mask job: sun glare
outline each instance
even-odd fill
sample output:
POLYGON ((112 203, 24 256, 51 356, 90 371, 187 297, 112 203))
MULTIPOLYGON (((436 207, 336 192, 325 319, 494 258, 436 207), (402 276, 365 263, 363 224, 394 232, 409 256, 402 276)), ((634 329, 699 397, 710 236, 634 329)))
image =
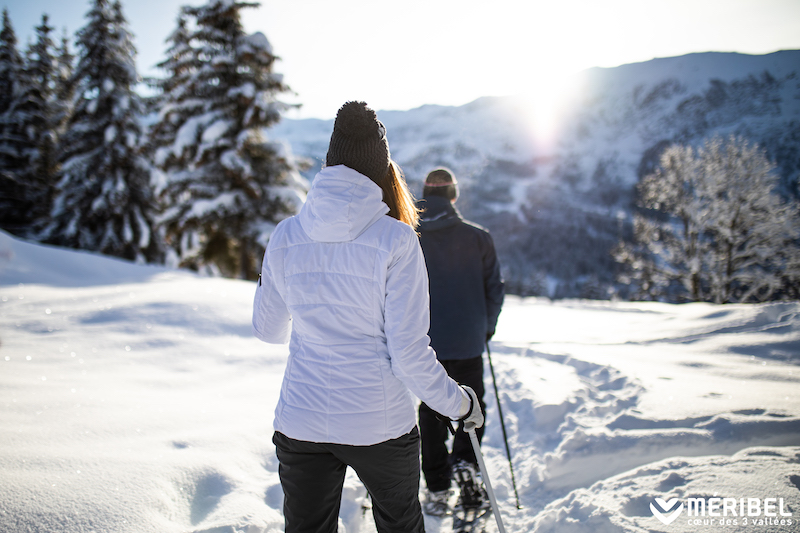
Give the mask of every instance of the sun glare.
POLYGON ((557 143, 573 104, 580 93, 577 74, 563 75, 550 74, 542 76, 526 90, 518 95, 520 110, 524 114, 538 149, 545 151, 554 147, 557 143))

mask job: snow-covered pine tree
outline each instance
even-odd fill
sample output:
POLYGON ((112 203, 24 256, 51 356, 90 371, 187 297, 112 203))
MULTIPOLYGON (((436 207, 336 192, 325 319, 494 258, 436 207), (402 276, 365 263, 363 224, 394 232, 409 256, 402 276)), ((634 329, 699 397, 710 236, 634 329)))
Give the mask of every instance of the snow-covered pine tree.
POLYGON ((87 16, 89 22, 77 33, 78 61, 71 79, 76 95, 74 108, 62 139, 62 169, 52 213, 52 221, 41 234, 44 241, 61 245, 96 251, 132 260, 153 262, 162 260, 161 243, 152 230, 155 204, 150 183, 151 166, 142 151, 141 99, 133 89, 138 80, 135 65, 135 50, 119 1, 112 5, 106 0, 95 0, 87 16))
POLYGON ((262 33, 246 34, 241 26, 240 11, 260 4, 230 0, 212 0, 200 7, 185 7, 176 30, 169 39, 168 59, 160 65, 169 75, 157 85, 164 91, 158 102, 159 117, 151 132, 156 164, 164 174, 161 196, 164 206, 161 220, 168 244, 174 251, 181 266, 220 273, 227 276, 254 279, 258 271, 260 255, 266 238, 276 223, 297 210, 304 188, 291 155, 281 144, 267 140, 263 132, 280 119, 280 114, 289 107, 275 98, 278 94, 289 90, 280 75, 272 72, 276 58, 267 39, 262 33))
POLYGON ((17 38, 6 7, 3 12, 3 26, 0 32, 0 228, 15 233, 20 233, 23 229, 22 221, 24 217, 24 190, 18 176, 20 170, 25 168, 20 151, 21 135, 16 114, 12 107, 15 97, 19 94, 23 65, 23 60, 17 48, 17 38))
POLYGON ((29 144, 27 148, 28 156, 27 186, 30 192, 29 197, 30 206, 29 213, 31 225, 49 215, 58 168, 57 143, 57 105, 55 101, 56 87, 56 61, 54 53, 54 44, 50 35, 53 29, 48 23, 48 15, 43 15, 41 25, 36 28, 37 39, 32 48, 26 68, 26 82, 27 94, 22 95, 23 110, 27 116, 23 126, 29 144))
POLYGON ((61 46, 58 52, 57 59, 55 100, 56 108, 56 122, 59 134, 63 134, 72 112, 75 93, 73 83, 73 73, 75 56, 71 52, 69 46, 69 39, 66 28, 62 37, 61 46))
MULTIPOLYGON (((186 14, 181 11, 177 21, 177 28, 168 38, 167 59, 156 66, 167 74, 164 78, 150 78, 145 81, 159 93, 148 99, 148 107, 154 112, 158 114, 159 120, 150 127, 148 134, 150 151, 155 152, 158 148, 171 146, 175 140, 179 129, 193 114, 202 108, 202 101, 194 97, 191 91, 191 78, 197 67, 197 62, 190 44, 191 37, 187 28, 186 14)), ((161 149, 161 155, 167 160, 157 161, 158 167, 162 168, 172 163, 176 158, 161 149)), ((155 180, 160 188, 164 186, 163 176, 155 180)))
POLYGON ((53 42, 50 36, 53 29, 48 23, 48 16, 44 14, 40 25, 35 28, 37 39, 28 49, 24 66, 20 71, 16 90, 5 119, 8 130, 14 132, 10 145, 18 158, 14 173, 18 214, 16 224, 18 234, 30 236, 35 223, 49 213, 58 166, 55 100, 55 63, 53 42))
POLYGON ((18 51, 17 45, 18 41, 9 16, 7 8, 3 8, 3 26, 0 32, 0 113, 4 113, 10 106, 15 90, 15 86, 19 71, 22 67, 22 59, 18 51))

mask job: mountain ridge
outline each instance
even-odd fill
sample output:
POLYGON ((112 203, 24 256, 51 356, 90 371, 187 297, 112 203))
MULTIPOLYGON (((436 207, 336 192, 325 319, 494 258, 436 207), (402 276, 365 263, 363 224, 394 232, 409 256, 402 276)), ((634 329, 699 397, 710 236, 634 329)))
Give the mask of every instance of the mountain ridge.
MULTIPOLYGON (((426 105, 406 111, 378 111, 378 116, 386 125, 392 156, 404 170, 413 192, 419 196, 424 175, 437 165, 452 168, 461 183, 460 208, 464 216, 488 228, 494 235, 510 293, 552 297, 626 297, 625 288, 615 283, 615 266, 609 252, 620 239, 629 239, 636 183, 656 168, 661 152, 672 143, 697 145, 713 135, 738 135, 759 144, 776 164, 780 177, 780 194, 797 202, 800 170, 800 50, 785 50, 763 55, 716 52, 695 53, 608 68, 596 67, 579 73, 574 81, 579 87, 557 125, 557 136, 547 144, 538 139, 529 110, 520 96, 483 97, 461 106, 426 105)), ((308 119, 285 119, 267 133, 270 137, 285 139, 295 153, 313 161, 305 176, 311 178, 321 166, 334 120, 308 119)))

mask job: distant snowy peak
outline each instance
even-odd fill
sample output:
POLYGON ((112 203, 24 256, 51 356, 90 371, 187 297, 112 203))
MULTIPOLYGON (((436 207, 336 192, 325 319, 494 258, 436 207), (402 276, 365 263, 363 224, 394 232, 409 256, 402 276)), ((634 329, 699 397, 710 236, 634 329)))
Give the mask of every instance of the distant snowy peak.
POLYGON ((777 52, 762 56, 733 53, 705 53, 659 59, 607 69, 597 68, 587 70, 578 77, 580 98, 576 101, 571 128, 585 130, 588 116, 609 123, 623 121, 636 128, 644 141, 654 137, 682 142, 696 142, 721 127, 721 133, 739 133, 752 136, 740 123, 749 121, 753 117, 768 117, 770 124, 795 120, 800 114, 800 50, 777 52))
MULTIPOLYGON (((609 184, 629 189, 656 163, 661 150, 669 143, 698 144, 708 136, 738 134, 762 145, 777 163, 788 182, 795 181, 800 162, 793 131, 800 128, 800 49, 761 55, 709 52, 659 59, 611 68, 589 68, 573 80, 579 87, 555 130, 557 134, 545 145, 535 138, 532 117, 522 96, 484 97, 459 107, 428 105, 406 111, 378 111, 378 115, 386 125, 392 156, 401 165, 412 185, 420 183, 428 170, 437 165, 450 166, 467 185, 501 187, 506 180, 514 180, 517 191, 508 196, 506 204, 515 211, 528 194, 519 179, 536 179, 535 187, 547 186, 584 194, 609 184)), ((313 175, 323 162, 334 120, 284 120, 268 132, 270 136, 290 142, 295 152, 315 162, 306 174, 313 175)))
MULTIPOLYGON (((392 157, 400 164, 415 194, 420 194, 425 174, 437 166, 447 166, 455 172, 461 185, 460 208, 464 216, 492 230, 508 284, 525 294, 581 296, 589 280, 599 279, 601 284, 612 284, 614 265, 609 252, 629 230, 636 183, 657 167, 661 153, 671 144, 699 145, 709 137, 736 135, 758 144, 777 165, 782 195, 796 195, 800 164, 800 49, 758 56, 733 53, 700 53, 608 68, 593 68, 576 75, 567 100, 556 102, 531 101, 529 96, 485 97, 459 107, 428 105, 406 111, 377 111, 386 126, 392 157), (546 136, 537 123, 554 106, 561 106, 562 114, 554 114, 546 136), (520 287, 550 287, 547 291, 520 287)), ((333 120, 283 120, 267 134, 290 143, 294 152, 313 161, 305 176, 310 179, 324 162, 333 120)), ((564 80, 541 80, 556 84, 564 80)))
POLYGON ((703 89, 713 78, 728 82, 739 79, 745 78, 749 75, 758 76, 767 71, 775 78, 783 78, 800 71, 800 50, 786 50, 764 55, 752 55, 737 53, 714 52, 696 53, 676 57, 658 58, 644 62, 628 64, 612 68, 592 68, 581 73, 588 85, 604 90, 626 87, 634 87, 640 84, 652 84, 668 78, 678 78, 690 91, 703 89))
MULTIPOLYGON (((771 98, 781 100, 779 113, 785 118, 794 118, 800 115, 800 50, 787 50, 764 55, 712 52, 658 59, 611 68, 591 68, 577 75, 573 81, 580 87, 562 128, 561 145, 590 142, 588 134, 603 138, 604 131, 587 132, 586 117, 605 118, 607 122, 635 118, 649 123, 662 118, 648 113, 658 112, 651 104, 673 99, 676 105, 660 109, 661 113, 671 113, 686 100, 684 111, 700 98, 707 98, 711 107, 722 105, 724 85, 735 84, 740 93, 744 84, 758 85, 772 82, 782 85, 771 98), (652 108, 632 118, 632 109, 641 109, 649 104, 652 108), (584 139, 573 139, 578 134, 584 139)), ((470 175, 488 159, 501 158, 520 162, 539 157, 558 156, 558 150, 549 145, 545 154, 533 140, 528 115, 521 111, 521 97, 517 95, 505 97, 483 97, 462 106, 427 105, 406 111, 379 111, 378 115, 386 125, 393 156, 404 168, 421 166, 435 160, 450 161, 470 175)), ((320 161, 324 158, 333 120, 306 119, 300 120, 285 119, 269 132, 271 136, 284 139, 291 143, 296 152, 320 161)))

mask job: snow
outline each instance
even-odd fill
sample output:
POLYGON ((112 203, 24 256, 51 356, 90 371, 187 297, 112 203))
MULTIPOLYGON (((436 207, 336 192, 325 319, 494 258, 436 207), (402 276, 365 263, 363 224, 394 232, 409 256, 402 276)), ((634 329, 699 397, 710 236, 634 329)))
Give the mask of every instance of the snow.
POLYGON ((110 145, 116 140, 117 136, 117 130, 115 125, 111 124, 105 130, 104 134, 104 138, 105 144, 110 145))
MULTIPOLYGON (((249 333, 253 282, 207 278, 183 271, 131 263, 94 254, 29 243, 0 232, 0 530, 63 532, 282 532, 282 497, 271 433, 272 418, 288 348, 260 343, 249 333)), ((517 511, 490 376, 487 368, 488 424, 483 451, 508 532, 581 532, 796 531, 800 501, 800 303, 738 305, 635 303, 525 299, 509 296, 491 347, 522 508, 517 511), (688 516, 689 498, 700 498, 709 505, 705 516, 688 516)), ((339 529, 348 533, 376 531, 370 517, 362 517, 363 488, 351 471, 346 478, 339 529)), ((425 518, 428 532, 448 531, 448 520, 425 518)))
POLYGON ((184 215, 184 219, 197 218, 201 219, 211 213, 217 212, 221 213, 231 211, 240 195, 240 192, 224 192, 212 199, 197 199, 191 205, 191 209, 184 215))
POLYGON ((228 97, 232 99, 238 98, 240 96, 251 100, 255 97, 256 93, 256 89, 255 84, 251 82, 248 82, 243 85, 238 87, 232 87, 228 92, 228 97))
POLYGON ((178 157, 182 157, 185 149, 192 146, 195 142, 198 135, 198 131, 216 119, 216 113, 206 113, 201 115, 189 118, 180 128, 176 135, 175 141, 172 147, 165 149, 160 149, 161 152, 158 156, 157 162, 164 162, 170 152, 178 157))
POLYGON ((231 121, 227 119, 218 119, 205 128, 201 137, 201 141, 205 144, 214 144, 227 133, 231 126, 231 121))
POLYGON ((242 38, 240 46, 240 53, 244 53, 252 51, 255 52, 260 51, 270 55, 274 54, 271 44, 265 35, 261 32, 255 32, 255 33, 242 38))

